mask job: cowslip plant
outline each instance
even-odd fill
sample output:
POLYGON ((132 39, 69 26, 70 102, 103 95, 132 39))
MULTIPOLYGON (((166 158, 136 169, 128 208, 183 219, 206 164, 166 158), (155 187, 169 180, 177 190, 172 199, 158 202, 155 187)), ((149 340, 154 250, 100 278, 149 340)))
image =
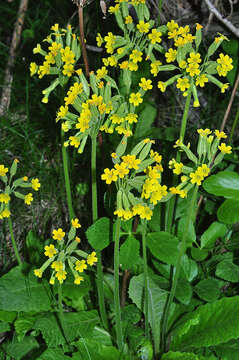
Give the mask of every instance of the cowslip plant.
POLYGON ((19 160, 15 159, 12 164, 9 172, 9 169, 3 165, 0 165, 0 180, 2 181, 4 188, 0 189, 0 219, 8 218, 8 222, 11 239, 17 261, 20 266, 22 263, 17 247, 13 231, 13 227, 11 217, 10 203, 13 196, 17 198, 22 199, 26 205, 31 205, 33 198, 32 191, 25 194, 19 191, 19 188, 24 189, 30 188, 34 190, 34 191, 38 191, 41 185, 38 178, 32 178, 30 182, 27 176, 26 176, 13 180, 16 174, 19 160))

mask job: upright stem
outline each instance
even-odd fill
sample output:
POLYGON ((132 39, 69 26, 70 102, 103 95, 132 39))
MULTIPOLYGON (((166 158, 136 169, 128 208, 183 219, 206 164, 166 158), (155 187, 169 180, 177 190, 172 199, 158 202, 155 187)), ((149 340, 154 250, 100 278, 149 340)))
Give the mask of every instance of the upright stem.
POLYGON ((13 227, 11 218, 10 215, 8 218, 8 222, 10 233, 12 245, 14 250, 17 261, 20 267, 21 265, 22 267, 22 262, 18 251, 17 246, 14 235, 13 231, 13 227))
POLYGON ((116 224, 115 234, 114 255, 114 307, 115 311, 116 327, 116 332, 117 344, 120 351, 124 350, 123 349, 123 335, 121 319, 120 299, 119 284, 119 249, 120 233, 121 219, 117 217, 116 224))
POLYGON ((197 184, 194 188, 193 195, 191 200, 190 205, 188 208, 186 221, 185 228, 180 246, 177 260, 175 268, 175 272, 173 278, 172 286, 168 300, 164 311, 162 325, 162 351, 165 352, 166 350, 166 338, 167 334, 168 320, 170 312, 171 305, 173 301, 175 294, 177 286, 180 273, 181 261, 186 249, 186 236, 187 236, 190 223, 191 219, 195 220, 194 219, 194 208, 197 194, 198 190, 197 184))
POLYGON ((236 114, 236 115, 234 119, 230 134, 228 143, 231 144, 232 142, 232 140, 234 133, 239 117, 239 107, 236 114))
MULTIPOLYGON (((183 143, 185 134, 188 116, 190 105, 191 97, 192 93, 191 88, 188 88, 188 93, 185 104, 183 116, 181 124, 179 139, 180 139, 183 143)), ((173 219, 175 204, 176 198, 172 197, 167 204, 168 204, 167 221, 165 228, 169 233, 171 230, 173 219)), ((176 159, 177 162, 180 162, 181 156, 180 152, 177 152, 176 159)), ((175 187, 176 183, 177 176, 174 176, 173 181, 173 187, 174 185, 175 187)))
POLYGON ((62 285, 63 284, 59 283, 58 288, 58 303, 59 319, 60 325, 63 336, 65 339, 67 343, 69 343, 68 342, 65 331, 64 324, 63 306, 62 301, 62 285))
POLYGON ((75 217, 72 202, 71 189, 70 185, 70 181, 68 163, 68 159, 66 147, 64 145, 64 134, 63 130, 61 130, 61 134, 62 150, 63 167, 64 171, 65 187, 67 198, 68 209, 70 218, 70 220, 74 218, 75 217))
MULTIPOLYGON (((80 31, 80 39, 82 50, 83 59, 85 68, 85 72, 88 79, 89 76, 89 66, 87 54, 85 41, 84 32, 83 12, 83 6, 79 5, 78 6, 79 23, 80 31)), ((83 2, 85 2, 84 0, 83 2)))
POLYGON ((149 302, 148 295, 148 276, 147 259, 146 240, 146 232, 147 224, 145 220, 143 220, 142 223, 143 226, 142 231, 142 240, 143 258, 144 278, 144 291, 145 311, 145 332, 146 338, 150 339, 149 338, 149 319, 148 306, 149 302))
MULTIPOLYGON (((99 306, 99 307, 101 318, 104 328, 108 330, 108 323, 105 306, 104 296, 104 292, 103 281, 104 283, 103 274, 101 254, 101 251, 97 251, 97 282, 96 280, 97 287, 99 306)), ((96 166, 96 136, 92 136, 91 141, 91 171, 92 193, 92 212, 93 224, 98 218, 97 194, 96 166)))

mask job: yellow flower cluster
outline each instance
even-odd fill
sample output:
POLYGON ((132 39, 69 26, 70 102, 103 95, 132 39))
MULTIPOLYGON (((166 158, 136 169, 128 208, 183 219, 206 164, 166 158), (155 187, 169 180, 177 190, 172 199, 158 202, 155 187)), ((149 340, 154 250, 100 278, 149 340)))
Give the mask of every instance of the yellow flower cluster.
POLYGON ((36 191, 38 191, 41 185, 38 178, 34 178, 28 183, 28 177, 24 176, 12 182, 13 175, 15 176, 17 169, 18 159, 15 159, 12 164, 10 170, 10 174, 9 178, 7 174, 9 170, 4 165, 0 165, 0 177, 5 185, 5 189, 0 191, 0 219, 7 218, 11 216, 10 206, 11 194, 15 195, 14 196, 23 200, 25 204, 30 205, 33 200, 33 196, 31 192, 25 195, 20 193, 21 192, 16 191, 18 187, 31 188, 36 191))
POLYGON ((71 228, 68 234, 68 239, 65 245, 64 238, 66 234, 61 228, 55 229, 52 231, 53 239, 58 241, 56 248, 54 244, 47 245, 43 248, 45 249, 44 255, 50 259, 45 261, 41 268, 33 270, 35 275, 41 279, 45 270, 50 266, 51 270, 51 276, 49 282, 53 286, 56 278, 61 284, 66 279, 67 275, 67 269, 68 265, 74 277, 74 284, 79 285, 85 278, 78 273, 83 273, 87 269, 87 265, 92 266, 97 262, 96 252, 94 250, 90 255, 81 250, 78 250, 77 247, 80 242, 80 238, 76 236, 76 229, 80 228, 81 226, 77 217, 71 221, 71 228), (76 257, 77 255, 82 257, 86 259, 80 260, 76 257))

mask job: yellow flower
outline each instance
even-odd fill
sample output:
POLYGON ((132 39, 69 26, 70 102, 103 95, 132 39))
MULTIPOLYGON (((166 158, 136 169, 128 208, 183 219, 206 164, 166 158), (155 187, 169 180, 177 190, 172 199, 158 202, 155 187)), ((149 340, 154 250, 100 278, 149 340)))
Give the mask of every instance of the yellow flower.
POLYGON ((77 218, 73 219, 72 218, 71 223, 74 228, 80 228, 81 226, 79 222, 79 219, 77 218))
POLYGON ((45 246, 44 248, 45 250, 44 254, 50 258, 54 256, 57 252, 57 251, 54 246, 55 245, 50 244, 49 246, 45 246))
POLYGON ((205 136, 205 137, 211 134, 213 132, 209 129, 207 128, 205 129, 198 129, 197 131, 201 136, 205 136))
POLYGON ((219 55, 219 59, 218 57, 217 62, 219 65, 218 64, 217 69, 219 76, 226 76, 229 71, 233 69, 232 60, 233 59, 228 56, 229 55, 225 55, 221 53, 219 55))
POLYGON ((0 193, 0 203, 3 203, 8 204, 9 200, 10 202, 10 198, 9 194, 5 193, 0 193))
POLYGON ((80 144, 80 140, 75 136, 71 136, 69 137, 70 143, 70 145, 76 147, 74 148, 78 148, 80 144))
POLYGON ((180 163, 175 162, 174 164, 174 168, 173 173, 178 174, 176 175, 180 175, 182 171, 183 165, 184 164, 180 162, 180 163))
POLYGON ((187 66, 187 64, 185 60, 181 60, 179 63, 179 67, 182 69, 185 69, 187 66))
POLYGON ((55 275, 59 282, 62 283, 64 279, 65 281, 67 272, 64 270, 58 270, 60 271, 56 272, 56 275, 55 275))
POLYGON ((202 164, 202 166, 198 167, 197 172, 197 173, 203 177, 207 177, 209 175, 210 169, 206 164, 202 164))
POLYGON ((138 49, 134 49, 130 55, 129 57, 133 62, 134 63, 140 62, 142 61, 142 57, 143 53, 142 52, 137 50, 138 49))
POLYGON ((191 52, 188 59, 187 60, 189 64, 192 63, 197 63, 195 64, 201 63, 202 59, 201 61, 201 57, 200 53, 197 53, 191 52))
POLYGON ((37 73, 38 67, 36 63, 35 62, 31 62, 30 65, 30 75, 31 77, 35 74, 37 73))
POLYGON ((141 78, 141 82, 139 84, 140 87, 145 91, 152 89, 152 81, 150 79, 146 80, 146 78, 141 78))
POLYGON ((194 62, 193 62, 191 63, 190 63, 186 69, 186 73, 187 71, 192 78, 195 75, 199 75, 200 73, 200 71, 198 63, 194 62))
POLYGON ((114 6, 111 6, 109 7, 108 12, 112 14, 117 12, 119 10, 119 6, 121 5, 117 4, 113 7, 114 6))
POLYGON ((113 169, 109 170, 107 167, 105 170, 104 168, 104 174, 101 175, 101 179, 106 181, 106 184, 111 184, 112 181, 117 181, 117 175, 115 174, 115 170, 113 169))
POLYGON ((130 169, 134 168, 133 169, 137 170, 140 167, 138 166, 141 162, 141 160, 140 159, 136 159, 136 156, 134 155, 124 155, 126 156, 122 156, 122 159, 125 164, 127 164, 128 168, 130 169))
POLYGON ((190 180, 192 184, 196 184, 195 183, 198 185, 201 185, 201 183, 203 179, 203 178, 202 174, 196 171, 195 173, 190 173, 191 180, 190 180))
POLYGON ((190 83, 188 79, 189 78, 180 78, 176 80, 178 81, 177 82, 176 87, 182 91, 184 92, 186 89, 190 88, 190 83))
POLYGON ((149 31, 150 24, 148 23, 146 23, 142 20, 141 19, 137 25, 137 29, 138 29, 140 33, 148 33, 149 31))
POLYGON ((199 30, 203 28, 203 26, 201 24, 197 23, 196 24, 196 30, 199 30))
POLYGON ((227 138, 227 135, 222 131, 221 133, 219 130, 215 130, 214 132, 216 136, 218 139, 227 138))
POLYGON ((55 240, 61 241, 64 237, 65 235, 65 232, 63 232, 62 228, 60 228, 56 230, 54 229, 52 232, 54 241, 55 240))
POLYGON ((129 124, 136 123, 137 123, 138 119, 138 115, 133 113, 129 113, 125 118, 125 119, 129 124))
POLYGON ((55 261, 51 264, 51 268, 53 268, 57 272, 61 270, 63 270, 63 262, 61 261, 55 261))
POLYGON ((138 65, 137 64, 133 62, 129 62, 128 65, 128 69, 131 71, 137 71, 138 69, 138 65))
POLYGON ((208 82, 208 79, 206 75, 204 74, 202 74, 196 77, 196 86, 204 87, 206 82, 208 82))
POLYGON ((173 20, 171 20, 171 21, 167 23, 168 30, 171 32, 178 28, 179 27, 177 23, 173 20))
POLYGON ((5 176, 8 171, 8 168, 5 168, 4 165, 0 165, 0 176, 5 176))
POLYGON ((98 261, 97 257, 96 256, 95 257, 96 253, 94 250, 90 255, 87 256, 87 263, 91 266, 98 261))
POLYGON ((169 47, 168 53, 167 51, 165 55, 166 59, 167 64, 168 63, 173 62, 176 58, 177 54, 177 50, 170 48, 169 47))
POLYGON ((81 242, 81 239, 80 238, 76 236, 75 239, 76 242, 79 243, 81 242))
POLYGON ((126 16, 125 19, 125 24, 131 24, 133 21, 132 17, 129 15, 130 16, 126 16))
POLYGON ((120 164, 115 164, 115 173, 118 177, 119 175, 119 178, 125 178, 123 177, 129 173, 129 169, 127 168, 127 164, 123 162, 120 164))
POLYGON ((100 33, 97 33, 96 39, 97 43, 97 46, 100 47, 101 47, 101 46, 104 41, 100 33))
POLYGON ((225 93, 225 90, 229 87, 229 83, 226 83, 222 85, 221 89, 221 93, 225 93))
POLYGON ((32 188, 36 191, 38 191, 39 187, 40 189, 41 183, 40 185, 39 180, 40 179, 36 178, 31 180, 32 186, 32 188))
POLYGON ((159 30, 158 32, 157 29, 152 29, 152 31, 148 36, 149 40, 150 39, 152 44, 160 43, 162 40, 161 38, 162 34, 159 30))
POLYGON ((159 81, 157 85, 158 87, 161 91, 161 92, 165 92, 166 88, 166 83, 161 81, 159 81))
POLYGON ((84 260, 77 260, 75 263, 75 270, 81 272, 85 271, 83 270, 87 268, 86 261, 84 260))
POLYGON ((226 145, 225 143, 221 143, 220 147, 219 145, 218 148, 223 154, 230 154, 232 153, 231 149, 233 148, 230 146, 226 146, 226 145))
POLYGON ((80 281, 84 281, 84 278, 81 276, 76 276, 74 282, 74 284, 78 285, 82 282, 80 281))
POLYGON ((40 269, 35 269, 34 272, 35 276, 40 277, 38 278, 42 278, 42 270, 40 269))
POLYGON ((134 106, 138 106, 139 104, 143 102, 143 100, 140 93, 138 92, 136 93, 131 93, 130 95, 129 102, 133 104, 134 106))
POLYGON ((159 67, 163 64, 158 60, 156 61, 151 63, 151 68, 150 72, 156 77, 159 71, 159 67))
POLYGON ((30 205, 33 200, 33 198, 32 193, 27 193, 29 194, 25 195, 24 200, 24 202, 28 205, 30 205))

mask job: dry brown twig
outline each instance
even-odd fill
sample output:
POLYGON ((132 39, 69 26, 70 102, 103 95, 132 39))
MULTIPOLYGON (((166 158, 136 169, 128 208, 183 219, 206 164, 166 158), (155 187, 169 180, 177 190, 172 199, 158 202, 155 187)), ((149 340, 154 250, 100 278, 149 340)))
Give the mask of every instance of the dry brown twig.
POLYGON ((16 50, 20 41, 21 37, 22 30, 24 22, 25 14, 27 10, 28 4, 28 0, 21 0, 18 11, 16 23, 15 22, 9 53, 9 55, 5 71, 4 81, 3 85, 1 98, 0 103, 0 116, 3 116, 8 111, 10 103, 11 95, 11 91, 13 78, 13 74, 12 72, 15 61, 16 55, 16 50))

